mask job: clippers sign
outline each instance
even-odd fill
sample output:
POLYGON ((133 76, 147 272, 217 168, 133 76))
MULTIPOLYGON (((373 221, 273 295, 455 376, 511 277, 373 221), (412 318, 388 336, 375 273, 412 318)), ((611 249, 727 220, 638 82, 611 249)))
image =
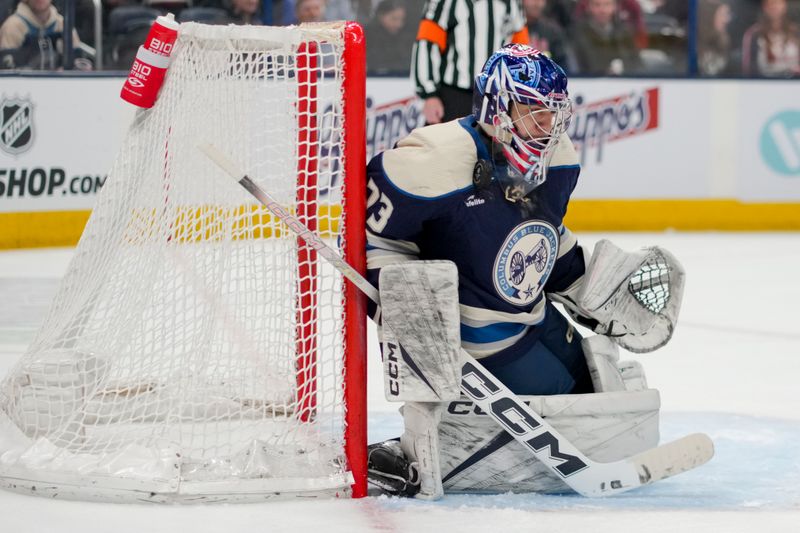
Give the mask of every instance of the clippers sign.
POLYGON ((579 95, 575 97, 575 108, 568 133, 575 146, 581 153, 581 165, 584 165, 590 148, 596 149, 596 162, 601 162, 604 146, 608 143, 639 135, 647 131, 658 128, 659 110, 659 88, 653 88, 595 102, 584 103, 583 97, 579 95))
POLYGON ((424 124, 424 117, 421 111, 421 101, 414 97, 383 104, 373 108, 373 102, 372 98, 367 98, 367 158, 368 162, 374 155, 393 147, 397 141, 408 135, 411 131, 424 124))
MULTIPOLYGON (((394 146, 396 142, 408 135, 411 131, 424 124, 424 117, 421 111, 421 102, 415 96, 387 103, 374 108, 374 100, 369 96, 366 102, 367 106, 366 145, 366 159, 365 164, 377 154, 394 146)), ((320 181, 324 184, 328 180, 331 186, 335 186, 338 182, 339 176, 340 140, 334 139, 336 129, 333 123, 336 113, 333 103, 326 105, 321 117, 320 159, 323 163, 322 174, 328 176, 320 181), (329 162, 333 162, 329 168, 324 165, 329 162)), ((328 186, 322 184, 319 193, 323 196, 328 194, 328 186)))

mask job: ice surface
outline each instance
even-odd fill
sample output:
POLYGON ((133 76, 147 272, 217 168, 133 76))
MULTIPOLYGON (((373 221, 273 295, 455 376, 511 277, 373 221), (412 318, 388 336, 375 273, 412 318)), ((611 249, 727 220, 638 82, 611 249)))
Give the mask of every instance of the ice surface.
MULTIPOLYGON (((580 243, 591 248, 599 238, 609 238, 626 250, 656 243, 669 248, 684 264, 688 275, 681 320, 671 344, 653 354, 633 356, 644 364, 650 385, 662 391, 662 436, 664 441, 697 431, 707 432, 716 444, 716 458, 700 469, 617 497, 594 501, 576 496, 499 495, 489 496, 448 496, 436 503, 373 496, 362 500, 304 500, 243 505, 161 506, 98 504, 44 499, 0 491, 0 532, 120 533, 131 532, 239 532, 314 531, 329 533, 370 531, 425 532, 642 532, 800 533, 800 403, 797 392, 800 379, 800 330, 796 328, 800 290, 797 275, 800 258, 800 233, 663 233, 654 234, 579 234, 580 243)), ((0 374, 14 363, 30 338, 73 252, 67 249, 0 252, 0 374)), ((384 402, 377 352, 373 341, 370 363, 370 440, 397 436, 402 425, 395 405, 384 402)))

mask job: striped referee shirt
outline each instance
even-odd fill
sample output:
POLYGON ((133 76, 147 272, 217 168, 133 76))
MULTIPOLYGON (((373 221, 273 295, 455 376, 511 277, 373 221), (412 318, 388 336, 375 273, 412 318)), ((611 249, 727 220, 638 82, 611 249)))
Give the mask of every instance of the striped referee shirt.
POLYGON ((414 48, 412 70, 418 96, 425 98, 437 94, 440 84, 471 91, 475 77, 491 54, 508 42, 528 44, 529 40, 524 12, 520 0, 428 0, 425 5, 414 48))

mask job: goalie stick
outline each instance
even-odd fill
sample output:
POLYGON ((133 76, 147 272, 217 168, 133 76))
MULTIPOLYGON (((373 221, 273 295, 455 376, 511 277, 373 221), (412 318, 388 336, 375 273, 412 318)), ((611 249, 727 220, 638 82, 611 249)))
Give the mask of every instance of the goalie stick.
MULTIPOLYGON (((700 433, 692 434, 619 461, 602 463, 591 460, 551 426, 544 418, 529 407, 462 348, 461 390, 518 442, 531 451, 538 460, 576 492, 587 497, 607 496, 624 492, 688 471, 709 461, 714 453, 713 443, 707 435, 700 433)), ((380 303, 379 291, 319 237, 287 211, 225 155, 210 143, 199 147, 210 159, 288 226, 293 232, 329 262, 376 303, 380 303)))

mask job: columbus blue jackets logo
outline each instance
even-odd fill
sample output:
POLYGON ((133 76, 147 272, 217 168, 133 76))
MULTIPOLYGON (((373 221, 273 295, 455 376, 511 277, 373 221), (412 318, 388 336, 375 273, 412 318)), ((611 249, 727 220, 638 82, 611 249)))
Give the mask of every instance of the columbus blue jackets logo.
POLYGON ((532 303, 541 291, 553 268, 558 252, 558 234, 552 225, 542 221, 530 221, 517 226, 506 239, 494 263, 494 282, 497 292, 507 301, 515 305, 526 305, 532 303))
POLYGON ((4 151, 11 154, 17 154, 25 151, 30 148, 33 138, 32 104, 28 101, 13 99, 2 100, 0 107, 0 148, 4 151))

